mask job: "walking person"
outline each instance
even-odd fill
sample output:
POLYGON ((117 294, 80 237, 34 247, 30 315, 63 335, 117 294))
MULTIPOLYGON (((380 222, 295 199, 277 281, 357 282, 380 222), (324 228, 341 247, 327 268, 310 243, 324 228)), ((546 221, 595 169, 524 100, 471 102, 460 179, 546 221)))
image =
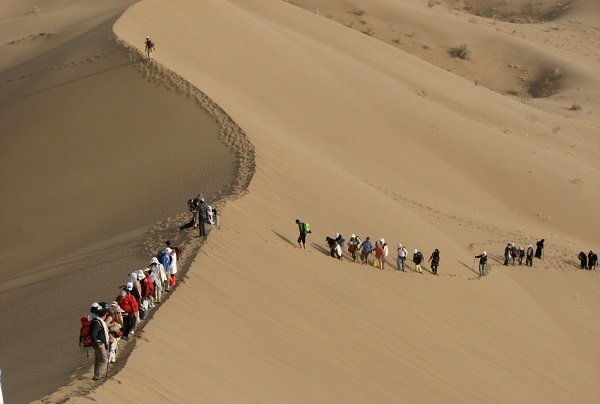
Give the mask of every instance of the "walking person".
POLYGON ((525 250, 521 245, 518 250, 518 261, 519 265, 522 265, 523 261, 523 260, 525 257, 525 250))
POLYGON ((192 198, 187 201, 187 203, 188 209, 192 215, 192 216, 189 222, 180 226, 178 230, 183 230, 187 228, 193 227, 195 229, 199 228, 198 227, 198 213, 199 215, 198 209, 199 199, 197 198, 192 198))
POLYGON ((97 317, 92 320, 90 333, 93 343, 93 348, 95 353, 94 372, 93 380, 97 381, 102 379, 102 375, 108 370, 108 350, 109 336, 107 324, 105 322, 109 312, 103 308, 98 313, 97 317))
POLYGON ((359 237, 354 234, 352 234, 348 243, 348 251, 351 255, 354 263, 355 262, 356 262, 358 248, 361 243, 361 239, 359 237))
POLYGON ((415 272, 422 273, 421 263, 423 259, 423 256, 421 252, 417 249, 415 249, 413 255, 413 262, 415 265, 415 272))
POLYGON ((375 262, 375 266, 383 270, 384 262, 384 248, 381 242, 382 241, 376 241, 374 250, 375 262))
POLYGON ((510 258, 511 247, 511 243, 508 243, 504 251, 504 265, 507 266, 508 266, 510 258))
POLYGON ((592 270, 596 267, 598 259, 597 254, 590 250, 588 256, 588 270, 592 270))
POLYGON ((133 285, 129 282, 116 299, 117 304, 125 311, 122 315, 123 315, 124 334, 123 338, 126 339, 131 335, 133 335, 138 316, 139 316, 139 307, 135 298, 131 294, 131 290, 133 289, 133 285))
POLYGON ((145 51, 149 59, 152 60, 153 53, 155 49, 155 44, 151 41, 149 37, 146 37, 145 42, 145 51))
POLYGON ((365 240, 360 244, 359 249, 361 251, 360 254, 361 261, 366 265, 367 265, 369 260, 369 256, 373 250, 373 246, 370 240, 370 236, 367 236, 365 240))
POLYGON ((582 251, 579 252, 578 258, 580 261, 580 265, 581 269, 587 269, 588 261, 588 256, 582 251))
POLYGON ((387 243, 386 243, 384 238, 381 238, 380 241, 381 244, 383 249, 383 258, 381 262, 381 267, 382 271, 384 269, 385 261, 389 254, 389 249, 387 243))
POLYGON ((532 265, 534 254, 534 250, 532 245, 529 245, 526 252, 526 266, 532 267, 532 265))
POLYGON ((436 248, 429 258, 428 262, 431 262, 431 267, 433 275, 437 275, 437 271, 439 266, 440 260, 440 253, 438 249, 436 248))
POLYGON ((486 273, 487 267, 487 259, 488 259, 486 250, 485 252, 484 250, 480 255, 475 256, 475 258, 479 258, 479 275, 483 277, 486 273))
POLYGON ((202 197, 199 201, 198 211, 199 211, 198 217, 199 223, 199 237, 202 237, 207 238, 206 223, 207 223, 209 219, 208 212, 209 207, 205 202, 205 201, 202 197))
POLYGON ((305 249, 306 247, 306 237, 308 233, 311 233, 310 225, 307 223, 303 222, 296 218, 295 223, 297 224, 299 232, 299 236, 297 240, 299 247, 305 249))
POLYGON ((399 271, 406 272, 405 267, 405 263, 407 256, 408 253, 406 248, 400 243, 398 244, 397 255, 397 267, 399 271))
POLYGON ((541 259, 543 256, 544 243, 545 241, 546 240, 542 239, 536 242, 536 246, 535 257, 539 259, 541 259))

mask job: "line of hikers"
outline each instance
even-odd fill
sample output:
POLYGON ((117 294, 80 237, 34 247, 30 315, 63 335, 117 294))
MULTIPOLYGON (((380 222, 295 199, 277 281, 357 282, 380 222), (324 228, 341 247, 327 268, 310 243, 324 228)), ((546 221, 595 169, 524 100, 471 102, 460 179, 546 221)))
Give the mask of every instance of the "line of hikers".
MULTIPOLYGON (((375 266, 383 270, 389 253, 389 248, 383 237, 373 243, 368 235, 364 241, 354 234, 352 234, 348 242, 347 250, 354 263, 360 256, 360 260, 363 264, 375 266)), ((326 236, 325 240, 330 250, 330 256, 341 260, 343 256, 343 251, 345 240, 340 233, 336 233, 335 237, 326 236)), ((307 222, 296 219, 295 222, 298 227, 299 235, 297 242, 300 248, 306 249, 306 238, 308 234, 312 232, 310 226, 307 222)), ((408 253, 407 248, 400 243, 398 244, 397 269, 406 273, 408 253)), ((440 251, 436 248, 432 253, 428 261, 431 265, 432 274, 437 275, 440 262, 440 251)), ((422 252, 415 248, 412 259, 416 273, 423 273, 421 265, 424 258, 422 252)))
POLYGON ((171 241, 166 241, 165 248, 158 251, 146 268, 131 272, 114 301, 110 302, 94 302, 91 306, 89 315, 82 317, 79 341, 80 348, 93 348, 95 355, 93 380, 100 380, 108 376, 108 364, 116 362, 117 347, 121 339, 126 340, 134 335, 136 326, 147 317, 149 311, 161 302, 164 293, 169 291, 175 286, 178 269, 178 262, 182 255, 181 249, 172 245, 171 241))

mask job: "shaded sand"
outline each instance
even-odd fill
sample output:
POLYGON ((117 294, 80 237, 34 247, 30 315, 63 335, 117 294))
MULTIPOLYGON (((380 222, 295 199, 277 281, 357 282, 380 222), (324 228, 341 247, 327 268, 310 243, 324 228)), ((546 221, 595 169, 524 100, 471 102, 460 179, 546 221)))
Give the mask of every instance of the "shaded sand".
MULTIPOLYGON (((484 88, 362 33, 280 1, 249 0, 164 2, 145 0, 131 7, 115 25, 115 33, 137 47, 150 26, 160 62, 206 93, 244 129, 257 150, 257 169, 247 195, 227 205, 222 229, 210 237, 191 266, 186 282, 147 326, 125 368, 86 397, 72 402, 145 400, 183 402, 594 402, 600 397, 597 307, 600 301, 598 272, 577 271, 574 259, 579 250, 598 249, 600 236, 592 224, 599 222, 598 124, 544 111, 484 88), (439 277, 379 270, 328 258, 323 239, 337 231, 347 236, 352 232, 422 249, 426 257, 437 247, 442 255, 439 277), (547 241, 544 261, 536 260, 533 269, 502 267, 498 262, 506 241, 526 245, 543 236, 547 241), (313 229, 306 252, 296 247, 295 217, 309 221, 313 229), (484 249, 490 252, 490 274, 481 280, 473 267, 473 255, 484 249)), ((432 28, 444 29, 444 20, 420 1, 351 2, 363 6, 376 4, 388 16, 401 4, 424 8, 432 28)), ((53 397, 67 397, 74 392, 68 385, 53 397)), ((550 53, 543 45, 527 43, 542 53, 550 53)))
POLYGON ((26 12, 36 4, 24 2, 2 3, 0 26, 0 133, 3 139, 0 154, 1 241, 0 298, 1 345, 0 350, 4 394, 8 402, 25 402, 45 396, 90 366, 77 346, 78 322, 93 300, 113 301, 128 273, 144 267, 153 253, 169 238, 186 247, 185 267, 197 249, 198 242, 189 243, 189 234, 177 235, 177 226, 187 220, 185 200, 200 191, 210 200, 220 199, 239 187, 239 160, 229 149, 232 144, 224 118, 216 118, 215 111, 207 112, 198 106, 207 104, 203 95, 157 65, 147 63, 115 41, 110 27, 129 1, 51 1, 39 6, 36 14, 26 12), (37 37, 36 32, 52 33, 37 37))

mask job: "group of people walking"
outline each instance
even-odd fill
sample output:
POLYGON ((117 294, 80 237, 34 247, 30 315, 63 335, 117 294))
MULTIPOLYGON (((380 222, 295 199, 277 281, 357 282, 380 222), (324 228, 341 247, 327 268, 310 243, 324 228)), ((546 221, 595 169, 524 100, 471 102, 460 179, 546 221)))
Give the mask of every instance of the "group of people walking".
MULTIPOLYGON (((346 246, 346 241, 340 233, 336 233, 335 237, 327 236, 325 241, 329 248, 330 256, 337 259, 342 260, 344 255, 344 248, 346 248, 351 259, 354 263, 358 260, 365 265, 370 265, 378 268, 384 270, 389 254, 389 247, 384 238, 381 238, 373 242, 368 235, 363 241, 359 236, 352 234, 349 239, 346 246)), ((406 262, 409 256, 407 248, 402 243, 398 243, 397 252, 396 269, 405 273, 408 266, 406 262)), ((296 223, 298 227, 299 235, 297 241, 300 248, 306 248, 306 236, 311 233, 310 226, 306 222, 296 218, 296 223)), ((440 251, 436 248, 431 254, 427 262, 431 264, 431 273, 438 276, 438 270, 440 263, 440 251)), ((418 273, 423 273, 422 265, 424 258, 422 252, 418 249, 414 249, 412 256, 412 261, 414 265, 414 271, 418 273)))
POLYGON ((199 237, 207 237, 207 225, 209 225, 213 228, 218 227, 220 219, 217 208, 207 204, 202 194, 198 194, 197 196, 189 199, 187 203, 188 209, 191 212, 192 216, 189 222, 179 227, 179 230, 183 230, 191 227, 199 230, 199 237))
POLYGON ((131 272, 114 301, 110 302, 94 302, 91 306, 89 315, 81 318, 81 329, 79 343, 82 348, 93 348, 95 355, 93 380, 100 380, 108 375, 108 364, 116 362, 117 347, 121 339, 126 340, 134 335, 135 330, 138 324, 147 317, 149 311, 162 301, 164 293, 169 291, 175 286, 178 269, 178 261, 181 257, 181 250, 177 247, 172 245, 170 241, 166 241, 165 248, 158 251, 146 268, 131 272))
POLYGON ((504 261, 503 265, 508 266, 511 262, 513 266, 517 263, 522 266, 524 259, 526 266, 533 266, 533 257, 540 259, 542 258, 544 246, 544 239, 536 241, 536 247, 535 252, 532 244, 529 245, 526 250, 521 246, 517 247, 514 243, 508 243, 505 248, 504 253, 504 261))

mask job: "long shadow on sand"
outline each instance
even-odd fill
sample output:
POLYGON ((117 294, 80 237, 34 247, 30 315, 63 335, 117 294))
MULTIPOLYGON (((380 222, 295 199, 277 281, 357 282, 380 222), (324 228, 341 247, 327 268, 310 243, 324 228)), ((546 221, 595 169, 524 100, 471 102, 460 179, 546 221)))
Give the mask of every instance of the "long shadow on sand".
POLYGON ((296 243, 295 245, 291 240, 279 233, 274 230, 272 230, 273 233, 281 239, 289 244, 293 247, 296 247, 296 243))

